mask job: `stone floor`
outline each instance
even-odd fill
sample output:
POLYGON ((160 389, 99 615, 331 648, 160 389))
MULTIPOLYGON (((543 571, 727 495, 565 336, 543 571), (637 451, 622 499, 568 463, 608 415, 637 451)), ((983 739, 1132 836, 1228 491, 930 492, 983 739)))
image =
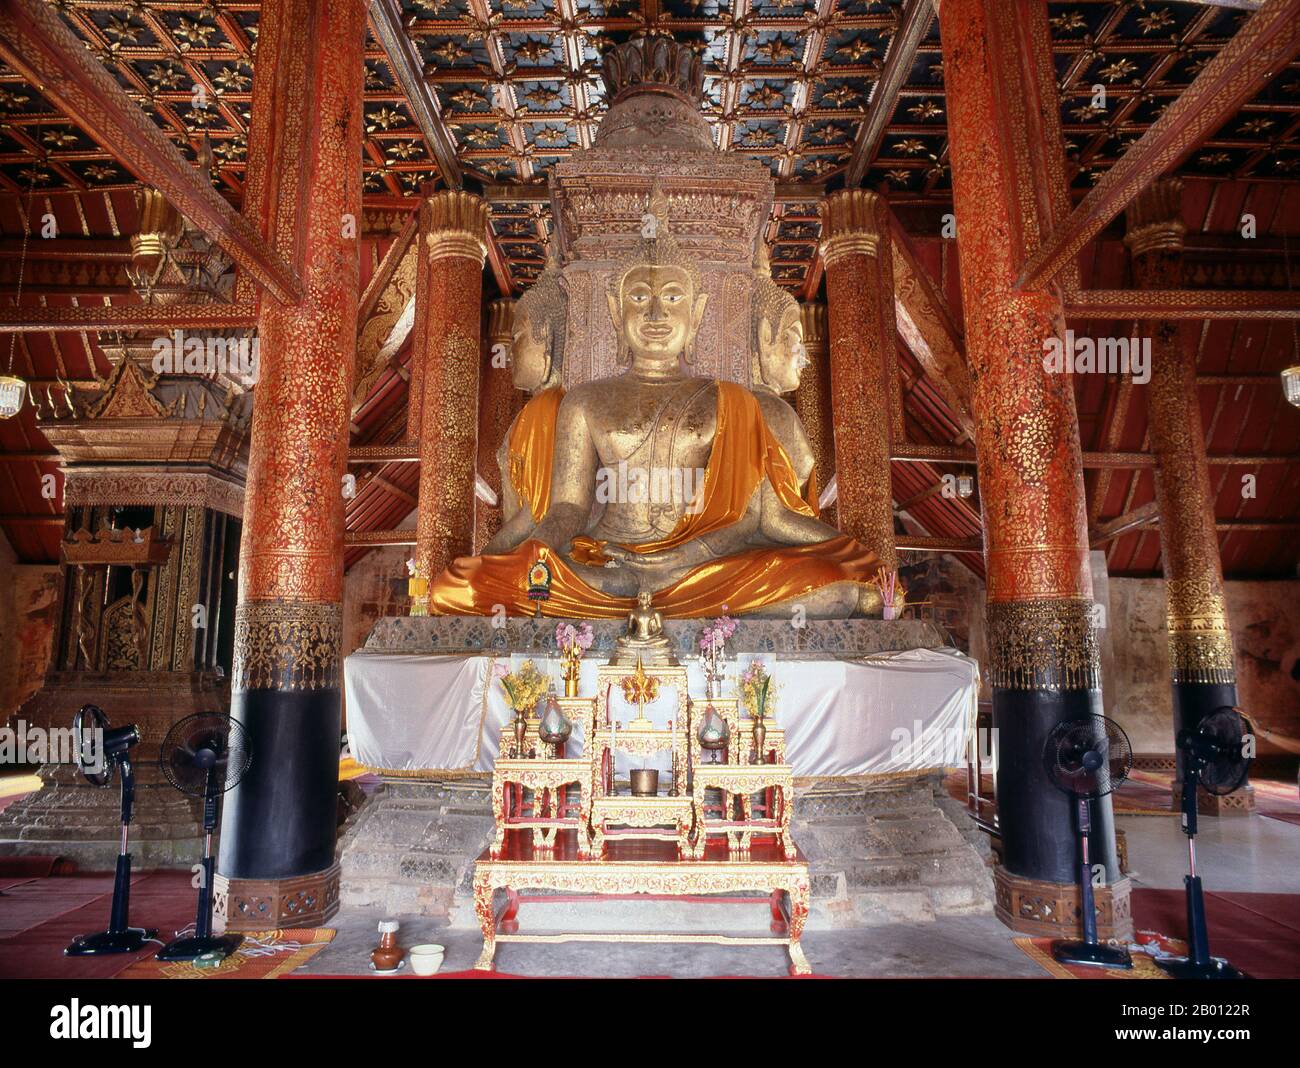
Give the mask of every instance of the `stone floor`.
MULTIPOLYGON (((1257 814, 1246 818, 1224 818, 1202 817, 1198 822, 1197 850, 1198 870, 1207 891, 1300 894, 1300 826, 1257 814)), ((1188 866, 1187 841, 1180 828, 1178 816, 1129 816, 1117 815, 1115 824, 1124 830, 1128 845, 1129 865, 1135 887, 1181 889, 1188 866)))
MULTIPOLYGON (((1043 978, 1046 973, 1012 944, 1010 932, 991 916, 953 916, 922 924, 902 924, 835 931, 805 932, 803 946, 815 974, 842 977, 952 977, 1043 978)), ((585 942, 556 944, 499 944, 495 963, 500 972, 517 975, 558 977, 571 976, 599 978, 662 976, 684 978, 729 976, 784 977, 789 960, 780 946, 723 946, 688 944, 619 945, 585 942)), ((369 954, 376 943, 376 923, 384 916, 375 910, 347 909, 331 921, 339 932, 334 941, 299 971, 304 974, 347 975, 369 973, 369 954)), ((428 917, 404 918, 399 939, 406 946, 432 941, 446 946, 443 972, 471 970, 482 947, 478 930, 447 927, 428 917)))
MULTIPOLYGON (((1012 944, 1012 934, 990 915, 940 916, 931 921, 805 932, 803 944, 815 974, 843 977, 901 978, 916 977, 1044 977, 1046 973, 1012 944)), ((553 945, 499 944, 496 963, 502 973, 533 976, 635 977, 782 976, 787 970, 783 948, 680 944, 630 945, 572 942, 553 945)), ((1208 890, 1300 894, 1300 827, 1259 816, 1247 820, 1205 818, 1198 839, 1199 867, 1208 890)), ((1135 887, 1181 889, 1186 866, 1186 841, 1174 816, 1120 816, 1116 823, 1126 831, 1135 887)), ((368 955, 376 940, 375 927, 383 913, 375 909, 348 908, 336 917, 337 938, 302 970, 314 974, 360 974, 368 971, 368 955)), ((401 943, 436 942, 447 946, 444 973, 472 969, 482 944, 478 931, 427 917, 402 918, 401 943)), ((570 910, 576 906, 546 905, 521 909, 521 919, 539 917, 545 909, 570 910)), ((737 933, 761 920, 765 909, 751 905, 756 911, 735 926, 737 933)), ((545 929, 528 922, 523 929, 545 929)))

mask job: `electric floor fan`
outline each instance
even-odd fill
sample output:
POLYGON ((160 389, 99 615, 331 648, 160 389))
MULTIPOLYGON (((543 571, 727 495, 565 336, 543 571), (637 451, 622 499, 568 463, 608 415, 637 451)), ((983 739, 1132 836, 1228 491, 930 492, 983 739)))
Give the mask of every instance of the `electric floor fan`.
POLYGON ((1238 979, 1247 977, 1224 959, 1211 957, 1201 877, 1197 874, 1195 839, 1198 828, 1197 794, 1199 788, 1216 795, 1226 795, 1239 788, 1245 779, 1251 762, 1245 751, 1251 734, 1247 723, 1234 706, 1223 706, 1210 713, 1193 728, 1186 728, 1179 732, 1177 744, 1182 756, 1181 795, 1182 829, 1188 840, 1189 874, 1185 876, 1186 907, 1189 953, 1187 957, 1157 959, 1155 963, 1176 979, 1238 979))
POLYGON ((242 724, 224 713, 202 712, 184 718, 171 727, 161 746, 160 763, 165 777, 180 792, 203 800, 204 847, 199 874, 200 882, 194 935, 177 938, 157 953, 158 960, 223 959, 235 951, 243 941, 242 936, 233 933, 217 936, 212 935, 212 890, 215 868, 212 848, 221 794, 235 786, 248 769, 251 758, 242 724))
POLYGON ((1132 752, 1128 737, 1118 723, 1102 715, 1090 714, 1079 718, 1064 720, 1053 727, 1045 741, 1043 757, 1044 768, 1052 784, 1075 799, 1079 848, 1079 877, 1082 941, 1056 940, 1051 947, 1053 956, 1059 963, 1121 969, 1132 968, 1132 961, 1127 948, 1098 942, 1089 843, 1091 828, 1090 803, 1108 795, 1126 779, 1132 767, 1132 752))
POLYGON ((84 956, 136 952, 157 933, 154 929, 129 927, 128 918, 132 855, 129 851, 129 826, 132 819, 135 785, 129 750, 141 741, 139 731, 135 725, 112 728, 106 715, 98 706, 87 704, 77 711, 73 720, 77 766, 84 778, 94 786, 107 786, 112 781, 114 768, 120 769, 120 835, 109 926, 106 931, 77 936, 64 951, 67 956, 84 956))

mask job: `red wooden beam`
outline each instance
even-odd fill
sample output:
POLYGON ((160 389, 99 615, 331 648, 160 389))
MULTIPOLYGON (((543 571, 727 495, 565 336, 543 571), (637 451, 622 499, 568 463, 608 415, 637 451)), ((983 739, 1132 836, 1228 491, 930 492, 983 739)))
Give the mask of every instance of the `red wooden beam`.
POLYGON ((1041 288, 1063 271, 1086 245, 1149 183, 1174 168, 1270 81, 1300 50, 1300 0, 1267 0, 1140 139, 1111 167, 1026 264, 1016 285, 1023 289, 1041 288))
POLYGON ((1170 320, 1193 319, 1300 319, 1300 290, 1081 290, 1063 294, 1066 316, 1088 319, 1161 319, 1170 320))
POLYGON ((0 333, 59 331, 91 331, 198 330, 249 329, 257 326, 257 312, 253 306, 236 304, 192 304, 171 305, 136 304, 108 306, 98 304, 63 307, 19 306, 0 307, 0 333))
POLYGON ((226 251, 234 261, 282 303, 300 300, 303 288, 295 271, 219 193, 183 155, 49 6, 40 0, 0 0, 0 56, 141 181, 160 191, 169 202, 226 251))

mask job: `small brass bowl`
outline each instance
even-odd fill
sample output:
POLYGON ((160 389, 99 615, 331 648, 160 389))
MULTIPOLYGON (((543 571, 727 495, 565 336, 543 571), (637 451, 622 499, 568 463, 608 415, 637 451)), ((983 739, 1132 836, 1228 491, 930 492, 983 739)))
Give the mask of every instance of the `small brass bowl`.
POLYGON ((634 769, 629 772, 632 797, 648 797, 657 796, 659 773, 658 769, 634 769))

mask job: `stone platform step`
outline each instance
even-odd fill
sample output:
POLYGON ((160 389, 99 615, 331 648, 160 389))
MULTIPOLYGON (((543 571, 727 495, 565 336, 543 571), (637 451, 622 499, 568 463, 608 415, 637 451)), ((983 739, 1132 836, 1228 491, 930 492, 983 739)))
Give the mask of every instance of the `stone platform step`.
POLYGON ((494 827, 491 811, 490 781, 486 776, 432 780, 388 780, 382 785, 346 823, 338 849, 342 871, 340 892, 342 906, 383 908, 389 914, 418 914, 446 918, 459 886, 468 892, 474 861, 491 839, 494 827))
POLYGON ((939 774, 890 781, 846 780, 817 784, 797 797, 791 831, 810 862, 813 898, 810 926, 868 926, 884 923, 932 921, 938 915, 992 912, 993 893, 986 840, 962 806, 946 795, 939 774))
MULTIPOLYGON (((993 893, 985 839, 961 805, 947 797, 937 775, 883 782, 842 779, 797 791, 792 831, 809 862, 813 884, 808 930, 905 922, 929 922, 941 915, 992 912, 993 893)), ((474 861, 492 837, 489 780, 484 778, 387 781, 348 822, 340 843, 343 905, 382 908, 391 914, 432 915, 461 927, 476 927, 471 888, 474 861)), ((557 929, 627 931, 716 929, 723 933, 767 925, 765 906, 644 900, 591 901, 522 905, 521 922, 530 930, 557 929)))

